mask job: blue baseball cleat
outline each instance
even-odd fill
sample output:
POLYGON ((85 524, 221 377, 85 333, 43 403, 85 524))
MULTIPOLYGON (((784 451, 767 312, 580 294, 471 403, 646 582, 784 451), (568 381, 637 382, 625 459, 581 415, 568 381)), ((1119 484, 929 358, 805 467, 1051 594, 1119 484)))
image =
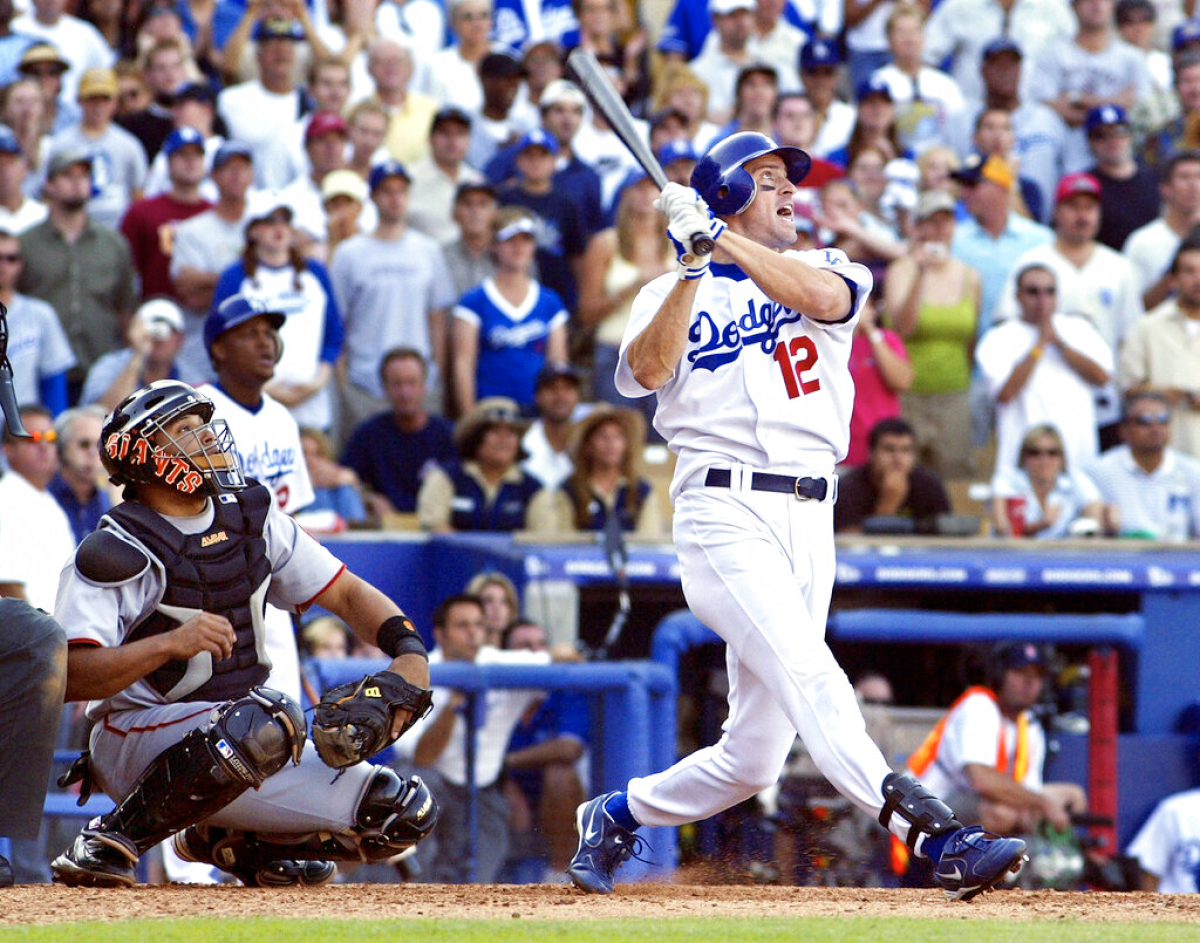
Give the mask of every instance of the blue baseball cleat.
POLYGON ((614 890, 614 871, 639 851, 644 844, 636 834, 616 823, 604 807, 606 800, 616 793, 607 793, 578 806, 576 827, 580 838, 578 848, 566 871, 574 885, 586 893, 611 894, 614 890))
POLYGON ((969 900, 981 893, 991 889, 1010 872, 1016 874, 1028 859, 1025 855, 1026 842, 1020 839, 996 836, 977 825, 961 828, 950 836, 934 871, 934 878, 942 886, 948 900, 969 900))

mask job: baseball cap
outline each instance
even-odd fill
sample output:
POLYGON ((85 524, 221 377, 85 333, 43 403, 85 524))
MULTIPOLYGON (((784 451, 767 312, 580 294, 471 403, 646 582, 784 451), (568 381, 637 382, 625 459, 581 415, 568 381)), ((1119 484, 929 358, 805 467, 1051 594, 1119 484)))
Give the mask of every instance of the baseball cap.
POLYGON ((484 77, 500 78, 524 75, 524 68, 520 60, 508 52, 498 51, 493 51, 484 56, 478 66, 479 76, 484 77))
POLYGON ((1003 159, 997 155, 985 155, 974 153, 968 156, 960 168, 950 173, 951 178, 965 184, 972 185, 984 181, 990 181, 1009 191, 1014 183, 1011 169, 1003 159))
POLYGON ((534 50, 545 49, 558 57, 562 57, 563 49, 562 44, 550 36, 542 36, 528 38, 520 50, 521 56, 526 59, 534 50))
POLYGON ((746 10, 750 11, 754 10, 756 5, 754 0, 709 0, 708 8, 710 15, 727 15, 740 10, 746 10))
POLYGON ((110 69, 97 68, 87 70, 81 77, 77 96, 80 101, 90 98, 101 97, 116 99, 119 89, 117 79, 114 71, 110 69))
POLYGON ((557 139, 542 128, 535 128, 524 135, 518 143, 515 153, 519 154, 532 147, 541 147, 553 155, 557 155, 559 151, 559 145, 557 139))
POLYGON ((1001 671, 1016 670, 1032 665, 1045 668, 1045 656, 1039 647, 1031 642, 1022 642, 1003 646, 998 653, 998 661, 1001 671))
POLYGON ((955 200, 953 196, 944 190, 927 190, 919 195, 915 217, 918 222, 927 219, 939 212, 949 212, 953 214, 955 210, 955 200))
POLYGON ((21 145, 15 134, 10 128, 5 125, 0 125, 0 154, 22 154, 21 145))
POLYGON ((228 331, 256 317, 263 315, 268 317, 274 329, 278 330, 286 322, 286 314, 277 307, 260 298, 255 298, 242 294, 230 296, 205 318, 203 329, 203 338, 205 349, 210 351, 215 340, 228 331))
POLYGON ((176 303, 166 298, 154 298, 147 301, 137 310, 136 319, 148 328, 150 335, 157 339, 166 339, 169 330, 181 334, 186 330, 182 311, 176 303))
POLYGON ((305 133, 305 144, 324 135, 333 133, 348 137, 348 127, 344 119, 338 113, 327 111, 315 113, 310 120, 305 133))
POLYGON ((337 196, 347 196, 362 204, 368 199, 369 191, 367 184, 360 175, 350 169, 340 169, 329 172, 323 179, 321 186, 321 198, 323 203, 337 196))
POLYGON ((474 193, 481 193, 486 194, 494 199, 497 199, 497 192, 494 186, 485 180, 467 181, 459 184, 455 192, 454 201, 456 203, 467 195, 474 193))
POLYGON ((1085 118, 1084 124, 1085 132, 1090 134, 1096 128, 1115 126, 1127 126, 1130 120, 1124 108, 1117 104, 1109 103, 1096 106, 1089 110, 1085 118))
POLYGON ((430 128, 431 133, 438 130, 443 125, 449 123, 458 123, 469 130, 472 126, 472 120, 469 114, 460 108, 453 106, 447 106, 438 110, 433 117, 430 128))
POLYGON ((270 17, 259 21, 255 24, 252 34, 252 39, 257 42, 273 39, 285 39, 295 41, 302 41, 305 37, 304 29, 298 21, 280 17, 270 17))
POLYGON ((495 242, 503 242, 522 234, 535 236, 537 227, 535 222, 531 217, 523 216, 496 231, 495 242))
POLYGON ((585 95, 573 82, 563 79, 556 79, 546 86, 539 101, 539 107, 542 111, 555 104, 565 103, 584 107, 586 103, 585 95))
POLYGON ((91 170, 93 159, 92 155, 83 150, 75 148, 67 148, 51 154, 47 166, 47 179, 51 178, 72 166, 83 164, 91 170))
POLYGON ((1193 18, 1185 21, 1174 28, 1171 35, 1172 52, 1177 52, 1193 43, 1200 43, 1200 19, 1193 18))
POLYGON ((699 158, 691 141, 685 138, 667 141, 659 149, 655 156, 661 165, 665 167, 677 160, 685 160, 698 161, 699 158))
POLYGON ((163 146, 163 151, 168 158, 183 148, 189 146, 199 147, 203 152, 205 145, 204 135, 198 129, 188 126, 184 126, 174 130, 167 138, 163 146))
POLYGON ((860 102, 867 97, 874 95, 882 95, 886 97, 888 101, 893 101, 893 97, 889 86, 886 81, 881 78, 876 76, 872 76, 860 83, 856 90, 856 100, 860 102))
POLYGON ((248 145, 240 141, 232 140, 226 140, 218 148, 213 158, 212 167, 214 171, 225 165, 232 159, 236 157, 242 157, 253 164, 252 151, 248 145))
POLYGON ((172 105, 187 101, 191 101, 209 104, 214 104, 216 99, 214 91, 208 84, 199 82, 185 82, 178 87, 170 97, 170 101, 172 105))
POLYGON ((537 373, 535 379, 535 390, 539 389, 545 385, 559 378, 565 378, 571 380, 577 387, 581 385, 582 379, 578 370, 569 363, 561 361, 547 360, 537 373))
POLYGON ((1056 187, 1055 198, 1056 204, 1079 194, 1091 196, 1099 200, 1102 192, 1100 181, 1094 176, 1085 172, 1077 172, 1063 176, 1056 187))
POLYGON ((282 195, 280 191, 275 189, 252 190, 247 197, 247 206, 244 226, 248 227, 252 224, 268 218, 280 210, 285 210, 291 220, 294 216, 294 211, 292 207, 282 195))
POLYGON ((1023 58, 1023 54, 1019 45, 1010 37, 1006 36, 1002 36, 989 42, 983 47, 982 54, 982 59, 986 60, 995 56, 1007 53, 1011 53, 1019 58, 1023 58))
POLYGON ((799 56, 799 68, 803 70, 826 66, 836 66, 841 64, 843 60, 840 48, 836 42, 822 37, 814 37, 801 48, 799 56))
POLYGON ((686 114, 678 109, 669 106, 661 109, 649 116, 649 128, 651 132, 656 131, 669 121, 674 120, 680 127, 685 129, 690 125, 690 121, 686 114))
POLYGON ((402 163, 393 159, 389 159, 372 167, 368 178, 369 190, 373 192, 382 182, 392 177, 401 177, 411 184, 411 177, 402 163))
POLYGON ((24 73, 30 66, 46 63, 51 63, 58 66, 61 73, 69 70, 70 64, 58 51, 54 45, 41 41, 30 46, 22 55, 17 68, 19 72, 24 73))

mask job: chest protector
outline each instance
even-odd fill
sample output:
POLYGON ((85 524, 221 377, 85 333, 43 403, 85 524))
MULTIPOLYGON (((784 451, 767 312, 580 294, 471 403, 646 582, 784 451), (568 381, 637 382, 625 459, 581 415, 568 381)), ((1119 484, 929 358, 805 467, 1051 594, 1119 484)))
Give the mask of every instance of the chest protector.
POLYGON ((454 496, 452 502, 451 526, 457 531, 470 531, 511 532, 524 529, 526 513, 530 500, 541 487, 540 482, 524 471, 519 482, 503 481, 494 501, 489 504, 485 492, 476 479, 466 472, 461 463, 455 463, 446 469, 454 485, 454 496))
POLYGON ((121 503, 106 515, 139 540, 162 565, 166 575, 166 589, 155 610, 132 630, 126 641, 131 642, 172 630, 202 610, 227 617, 237 635, 230 658, 212 660, 211 671, 197 678, 198 659, 169 661, 148 675, 144 680, 171 701, 222 701, 241 696, 267 679, 270 663, 261 648, 262 623, 271 571, 263 532, 272 497, 266 488, 255 483, 245 490, 214 497, 214 521, 204 532, 186 536, 155 512, 137 502, 121 503))

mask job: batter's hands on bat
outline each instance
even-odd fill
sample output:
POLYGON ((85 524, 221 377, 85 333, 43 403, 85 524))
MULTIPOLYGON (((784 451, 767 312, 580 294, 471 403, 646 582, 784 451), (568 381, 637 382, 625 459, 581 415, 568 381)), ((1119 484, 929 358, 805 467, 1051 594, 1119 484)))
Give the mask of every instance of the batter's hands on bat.
POLYGON ((709 207, 694 189, 671 182, 664 187, 654 205, 668 218, 668 233, 677 251, 677 257, 681 266, 681 277, 688 280, 702 277, 711 259, 711 253, 696 252, 693 245, 694 237, 701 235, 708 236, 715 242, 726 228, 724 223, 713 216, 709 207))

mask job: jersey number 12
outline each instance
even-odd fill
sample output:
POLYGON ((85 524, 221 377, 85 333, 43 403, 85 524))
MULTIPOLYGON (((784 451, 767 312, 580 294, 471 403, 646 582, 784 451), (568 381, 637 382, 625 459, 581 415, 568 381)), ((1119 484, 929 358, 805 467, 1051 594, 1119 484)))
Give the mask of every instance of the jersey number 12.
POLYGON ((781 342, 775 346, 773 358, 779 365, 789 400, 820 390, 820 378, 803 379, 803 374, 814 367, 818 358, 816 346, 812 339, 806 336, 794 337, 788 344, 781 342))

